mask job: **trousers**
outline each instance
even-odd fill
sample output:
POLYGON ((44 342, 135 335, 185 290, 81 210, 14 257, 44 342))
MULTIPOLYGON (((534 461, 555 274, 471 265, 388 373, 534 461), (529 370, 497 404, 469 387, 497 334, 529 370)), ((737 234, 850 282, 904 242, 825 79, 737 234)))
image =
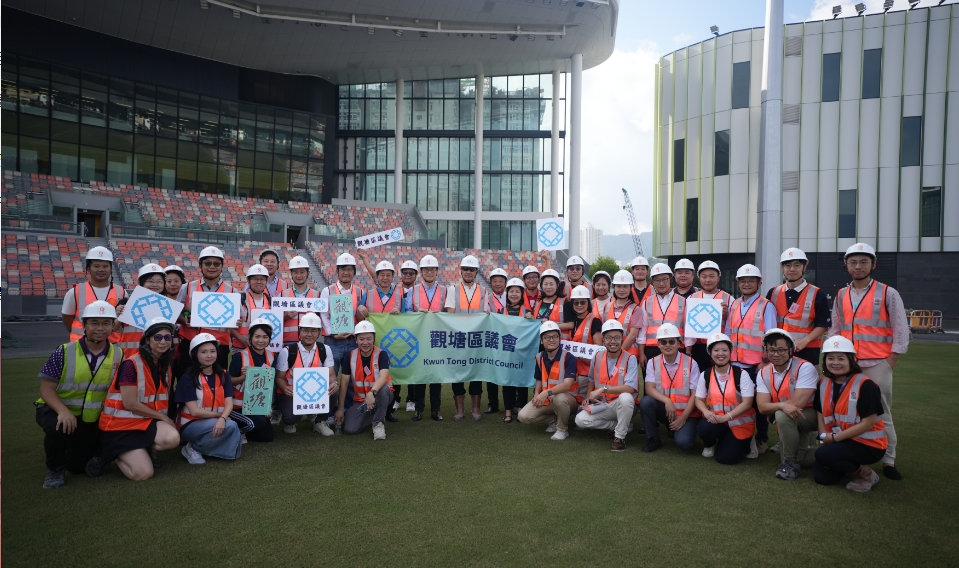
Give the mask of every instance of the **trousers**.
POLYGON ((361 433, 367 426, 383 423, 386 415, 393 401, 393 392, 388 388, 382 388, 375 396, 376 401, 373 412, 368 411, 365 403, 361 402, 356 402, 352 407, 345 411, 344 418, 344 432, 351 435, 361 433))
POLYGON ((818 424, 816 411, 812 407, 803 409, 802 417, 797 420, 792 419, 784 411, 776 411, 775 416, 775 422, 779 436, 781 448, 780 454, 783 461, 788 460, 802 463, 806 455, 806 448, 813 443, 818 432, 818 424))
POLYGON ((698 424, 698 433, 706 448, 713 447, 715 451, 714 456, 718 463, 726 465, 734 465, 743 460, 750 450, 750 438, 742 440, 738 439, 726 423, 720 424, 713 424, 704 419, 698 424))
POLYGON ((576 425, 585 428, 614 430, 615 437, 624 440, 628 432, 628 428, 635 411, 635 404, 634 395, 627 393, 620 393, 617 398, 610 402, 601 412, 594 414, 584 411, 577 414, 575 420, 576 425))
POLYGON ((897 436, 893 421, 893 416, 891 411, 892 399, 893 370, 885 360, 876 365, 863 368, 864 374, 876 383, 880 390, 883 413, 881 417, 884 423, 888 441, 888 445, 882 460, 883 465, 895 464, 897 441, 897 436))
MULTIPOLYGON (((409 395, 414 403, 417 412, 423 412, 425 408, 425 403, 427 384, 413 384, 408 386, 409 395)), ((429 384, 430 404, 430 412, 439 412, 441 404, 442 384, 438 383, 429 384)))
POLYGON ((835 484, 842 480, 845 476, 858 470, 861 465, 870 465, 879 461, 884 458, 884 450, 847 439, 834 443, 824 444, 818 447, 815 451, 814 479, 818 484, 827 485, 835 484))
POLYGON ((552 396, 551 404, 537 407, 531 402, 527 403, 519 412, 517 418, 522 424, 536 424, 556 422, 557 431, 567 432, 569 417, 579 407, 576 399, 568 393, 562 393, 552 396))
POLYGON ((44 440, 45 464, 48 469, 59 471, 66 469, 72 473, 82 474, 89 459, 100 454, 100 431, 97 423, 85 423, 77 416, 76 429, 69 435, 56 428, 58 414, 45 404, 39 404, 36 408, 36 422, 42 429, 44 433, 44 440))
MULTIPOLYGON (((640 401, 640 410, 647 438, 658 437, 658 424, 662 423, 668 427, 669 423, 666 411, 666 404, 646 394, 640 401)), ((690 450, 694 447, 697 428, 700 419, 689 417, 679 430, 674 432, 674 440, 679 448, 683 450, 690 450)))

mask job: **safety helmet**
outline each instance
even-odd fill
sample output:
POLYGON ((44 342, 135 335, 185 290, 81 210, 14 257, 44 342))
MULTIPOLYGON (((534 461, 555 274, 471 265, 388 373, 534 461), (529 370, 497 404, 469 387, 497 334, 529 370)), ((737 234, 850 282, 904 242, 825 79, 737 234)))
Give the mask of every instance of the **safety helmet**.
POLYGON ((695 271, 695 265, 689 259, 683 258, 678 261, 674 267, 674 270, 687 269, 691 271, 695 271))
POLYGON ((714 333, 709 336, 707 340, 707 350, 710 350, 713 344, 721 342, 725 342, 732 350, 732 342, 728 336, 722 333, 714 333))
POLYGON ((805 254, 800 248, 790 247, 785 250, 781 255, 780 264, 790 262, 794 260, 800 260, 807 264, 808 260, 805 254))
POLYGON ((592 298, 589 289, 585 286, 579 285, 574 288, 571 292, 570 300, 584 299, 588 300, 592 298))
POLYGON ((462 268, 474 268, 478 269, 479 265, 478 261, 475 256, 470 255, 466 255, 461 261, 460 266, 462 268))
POLYGON ((218 347, 219 346, 219 342, 212 334, 203 332, 205 333, 200 333, 193 338, 190 343, 190 352, 192 356, 196 348, 205 343, 212 342, 218 347))
POLYGON ((168 320, 162 317, 155 317, 148 321, 144 329, 140 342, 141 345, 145 344, 149 337, 153 335, 161 329, 168 329, 172 334, 175 330, 175 325, 168 320))
POLYGON ((417 264, 413 261, 409 260, 403 262, 401 266, 401 270, 410 269, 415 270, 413 271, 419 272, 419 268, 417 264))
POLYGON ((499 268, 495 268, 490 272, 489 277, 490 281, 494 277, 498 276, 508 280, 508 275, 505 270, 499 268))
POLYGON ((164 270, 160 265, 153 263, 148 263, 141 267, 138 272, 138 282, 142 280, 146 276, 154 274, 157 274, 165 276, 166 272, 164 270))
POLYGON ((251 321, 248 331, 249 336, 252 337, 253 332, 256 327, 265 327, 267 332, 268 336, 272 338, 274 329, 273 328, 273 324, 268 320, 261 317, 251 321))
POLYGON ((522 272, 522 276, 524 279, 526 275, 531 274, 536 274, 538 277, 540 274, 540 272, 536 266, 529 265, 524 268, 522 272))
POLYGON ((755 277, 761 279, 762 277, 760 270, 757 266, 750 264, 745 264, 738 269, 736 276, 737 279, 745 277, 755 277))
POLYGON ((641 256, 637 256, 637 257, 633 259, 630 265, 630 269, 636 266, 644 266, 649 267, 649 262, 645 257, 641 256))
POLYGON ((651 278, 656 276, 665 274, 670 275, 674 273, 666 263, 658 263, 651 268, 650 273, 651 278))
POLYGON ((280 256, 278 252, 276 250, 269 248, 268 248, 261 251, 257 259, 262 261, 263 256, 268 254, 272 254, 276 256, 279 261, 280 256))
POLYGON ((540 329, 540 334, 541 336, 546 333, 551 331, 560 332, 560 328, 556 322, 548 320, 542 323, 540 329))
POLYGON ((581 257, 575 255, 570 257, 569 257, 566 263, 566 268, 573 266, 585 266, 585 263, 581 257))
POLYGON ((847 353, 855 355, 856 353, 855 347, 852 341, 840 335, 833 336, 823 341, 822 354, 832 353, 847 353))
POLYGON ((601 329, 601 332, 604 336, 606 332, 617 330, 623 333, 624 329, 622 323, 615 319, 611 319, 605 322, 604 322, 601 329))
POLYGON ((321 319, 317 314, 313 313, 304 313, 299 319, 299 328, 307 328, 322 329, 322 323, 321 319))
POLYGON ((290 270, 296 269, 300 269, 304 268, 308 270, 310 267, 309 262, 304 256, 297 255, 290 259, 288 266, 290 270))
POLYGON ((631 273, 625 270, 618 270, 612 279, 612 285, 633 285, 633 279, 631 273))
POLYGON ((773 336, 782 337, 787 340, 788 343, 791 348, 795 348, 795 344, 793 339, 790 334, 786 330, 779 328, 771 328, 763 334, 762 339, 764 344, 767 338, 773 336))
POLYGON ((506 288, 515 287, 525 288, 524 282, 519 278, 512 278, 508 280, 506 288))
POLYGON ((607 271, 600 270, 596 272, 592 275, 592 280, 595 284, 596 279, 601 276, 606 278, 608 282, 612 283, 612 278, 607 271))
POLYGON ((343 253, 337 257, 336 264, 337 267, 344 266, 356 266, 356 261, 352 254, 347 253, 343 253))
POLYGON ((427 268, 438 268, 438 262, 436 258, 432 255, 424 255, 420 261, 419 266, 420 269, 427 268))
POLYGON ((107 261, 112 263, 114 259, 112 252, 104 246, 97 246, 88 250, 85 257, 85 261, 107 261))
POLYGON ((364 320, 356 324, 354 330, 354 335, 358 335, 364 333, 371 333, 375 334, 375 328, 373 324, 368 321, 364 320))
POLYGON ((269 277, 268 271, 263 265, 259 264, 255 264, 246 269, 246 278, 249 279, 250 277, 257 276, 269 277))
POLYGON ((551 277, 555 279, 558 284, 560 282, 560 278, 559 273, 552 269, 548 269, 543 271, 541 275, 541 279, 545 279, 547 277, 551 277))
POLYGON ((181 267, 177 265, 170 265, 165 268, 164 271, 166 274, 173 273, 178 274, 185 283, 186 279, 185 273, 181 267))
POLYGON ((716 270, 721 275, 721 271, 717 263, 711 260, 707 260, 700 264, 697 271, 697 275, 705 269, 711 269, 716 270))
POLYGON ((682 337, 678 329, 674 324, 669 323, 665 323, 660 325, 656 333, 656 339, 676 338, 678 339, 682 337))
POLYGON ((384 270, 388 270, 395 273, 395 269, 393 264, 390 261, 384 260, 378 263, 375 268, 375 272, 378 273, 384 270))
POLYGON ((81 322, 89 318, 105 318, 116 319, 117 317, 116 311, 114 306, 105 301, 97 300, 89 304, 82 310, 80 318, 81 322))
POLYGON ((208 246, 201 250, 198 258, 201 260, 207 257, 213 257, 220 258, 222 261, 225 257, 222 250, 214 246, 208 246))
POLYGON ((859 254, 863 254, 871 256, 875 261, 876 257, 876 253, 874 248, 868 244, 864 243, 856 243, 851 246, 847 249, 845 254, 844 259, 852 255, 859 254))

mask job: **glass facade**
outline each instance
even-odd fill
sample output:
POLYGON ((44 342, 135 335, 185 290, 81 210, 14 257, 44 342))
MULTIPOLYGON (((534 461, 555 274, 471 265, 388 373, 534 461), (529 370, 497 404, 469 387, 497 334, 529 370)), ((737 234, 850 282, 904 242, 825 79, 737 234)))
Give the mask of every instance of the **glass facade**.
POLYGON ((211 97, 108 76, 7 54, 2 70, 2 147, 4 169, 63 176, 83 182, 97 181, 273 199, 319 202, 323 190, 324 151, 329 117, 211 97))
POLYGON ((821 98, 822 102, 829 102, 838 101, 840 97, 841 69, 841 53, 828 53, 822 55, 822 77, 821 98))

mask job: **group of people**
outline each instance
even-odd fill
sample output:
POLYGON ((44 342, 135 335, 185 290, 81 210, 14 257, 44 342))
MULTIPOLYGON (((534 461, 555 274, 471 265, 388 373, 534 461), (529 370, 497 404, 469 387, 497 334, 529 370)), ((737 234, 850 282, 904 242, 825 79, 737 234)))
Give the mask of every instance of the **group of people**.
MULTIPOLYGON (((112 252, 100 246, 86 254, 87 280, 65 296, 62 313, 71 341, 59 347, 43 367, 35 415, 44 432, 47 471, 44 488, 64 486, 66 470, 98 477, 112 461, 130 480, 148 479, 161 465, 156 453, 178 447, 189 464, 203 464, 206 457, 237 460, 246 441, 270 442, 279 423, 292 435, 303 416, 294 413, 292 371, 298 368, 329 368, 330 412, 305 416, 316 433, 331 437, 337 429, 353 435, 372 427, 374 441, 386 438, 385 422, 396 422, 402 387, 391 382, 389 354, 377 347, 376 330, 366 319, 372 313, 443 312, 496 314, 540 320, 540 350, 535 359, 532 398, 527 388, 502 386, 504 423, 545 424, 554 441, 566 440, 571 428, 606 430, 613 451, 624 451, 634 416, 640 413, 648 454, 663 447, 660 424, 681 450, 692 450, 700 437, 704 456, 731 465, 774 449, 782 456, 775 477, 794 481, 809 466, 817 483, 834 484, 848 477, 848 489, 866 492, 880 479, 870 466, 880 461, 886 478, 902 479, 895 465, 896 437, 891 414, 892 368, 909 343, 902 299, 896 290, 871 278, 877 255, 870 245, 858 243, 847 250, 844 263, 853 282, 839 291, 831 310, 823 291, 805 281, 806 255, 795 247, 782 252, 781 265, 786 282, 763 294, 760 269, 746 264, 737 271, 738 298, 718 288, 721 272, 717 263, 679 260, 673 268, 637 257, 627 271, 597 272, 587 282, 582 258, 570 257, 562 277, 551 265, 549 253, 540 254, 544 267, 527 266, 517 278, 496 267, 487 275, 489 289, 477 282, 479 263, 473 255, 462 258, 459 281, 445 286, 437 283, 438 260, 430 255, 401 263, 399 274, 388 259, 374 264, 365 250, 337 257, 335 282, 319 291, 313 287, 306 258, 289 258, 290 282, 280 279, 278 252, 266 249, 246 272, 246 286, 239 290, 223 280, 224 253, 214 245, 199 254, 200 277, 189 282, 181 268, 147 263, 138 273, 138 285, 185 304, 178 321, 154 318, 142 329, 119 323, 128 293, 112 282, 112 252), (329 313, 285 312, 282 331, 284 347, 275 353, 267 349, 275 330, 268 320, 251 318, 252 309, 270 307, 272 297, 328 298, 333 294, 351 295, 355 317, 353 333, 333 333, 329 313), (190 295, 199 292, 241 293, 241 318, 230 328, 194 328, 189 321, 190 295), (276 387, 273 416, 243 414, 244 380, 250 367, 272 367, 276 387), (723 331, 702 340, 684 334, 687 298, 720 300, 723 331), (593 357, 577 357, 561 347, 563 340, 603 346, 593 357), (355 282, 358 258, 376 284, 368 291, 355 282), (768 448, 769 422, 777 427, 779 443, 768 448)), ((482 411, 483 381, 452 383, 456 422, 465 420, 467 390, 472 420, 500 411, 500 386, 487 382, 488 407, 482 411)), ((440 422, 442 384, 409 384, 405 403, 415 422, 424 419, 427 389, 430 393, 430 418, 440 422)))

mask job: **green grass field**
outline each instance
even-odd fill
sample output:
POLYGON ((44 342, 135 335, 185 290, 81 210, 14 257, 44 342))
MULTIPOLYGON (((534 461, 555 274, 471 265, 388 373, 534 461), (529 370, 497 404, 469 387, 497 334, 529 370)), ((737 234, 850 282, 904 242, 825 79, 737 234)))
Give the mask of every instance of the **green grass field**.
POLYGON ((959 446, 955 439, 959 402, 959 346, 915 342, 896 370, 896 414, 903 482, 882 481, 867 495, 854 494, 841 486, 817 487, 807 470, 799 481, 787 483, 773 477, 779 457, 772 453, 736 466, 721 466, 694 453, 683 454, 667 439, 665 448, 649 456, 639 451, 645 441, 638 416, 625 453, 612 453, 600 432, 575 432, 566 442, 552 442, 542 426, 503 425, 501 413, 477 422, 452 423, 452 395, 446 389, 443 423, 410 421, 411 414, 400 412, 401 423, 388 425, 388 440, 374 444, 371 434, 322 438, 302 423, 296 436, 279 431, 273 444, 247 444, 241 460, 189 467, 177 451, 160 454, 165 466, 148 482, 130 483, 113 466, 98 480, 68 475, 68 486, 55 491, 43 490, 42 432, 33 419, 40 359, 3 360, 2 409, 2 561, 5 566, 308 566, 502 566, 659 565, 896 566, 955 565, 959 560, 959 497, 954 474, 959 470, 959 446))

